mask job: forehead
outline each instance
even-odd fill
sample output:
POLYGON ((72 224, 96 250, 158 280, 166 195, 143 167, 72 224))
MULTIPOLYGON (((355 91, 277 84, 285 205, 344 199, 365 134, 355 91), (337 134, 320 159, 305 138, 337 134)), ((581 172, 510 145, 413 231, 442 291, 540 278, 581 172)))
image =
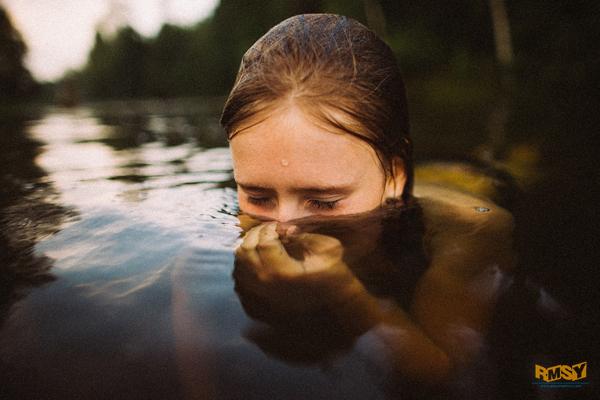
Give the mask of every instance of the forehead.
POLYGON ((367 143, 347 133, 337 132, 317 124, 310 119, 296 106, 277 109, 260 122, 245 129, 234 136, 230 142, 234 166, 234 172, 236 180, 255 184, 270 185, 274 182, 284 179, 295 184, 326 185, 336 182, 350 184, 365 176, 381 169, 376 153, 367 143))

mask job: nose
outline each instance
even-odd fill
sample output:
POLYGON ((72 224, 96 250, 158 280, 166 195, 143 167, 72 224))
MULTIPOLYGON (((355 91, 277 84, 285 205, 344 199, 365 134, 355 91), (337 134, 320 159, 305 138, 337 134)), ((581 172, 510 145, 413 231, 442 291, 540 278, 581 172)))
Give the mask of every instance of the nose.
POLYGON ((276 217, 277 221, 284 224, 289 221, 300 218, 304 216, 302 210, 293 202, 280 202, 277 208, 276 217))

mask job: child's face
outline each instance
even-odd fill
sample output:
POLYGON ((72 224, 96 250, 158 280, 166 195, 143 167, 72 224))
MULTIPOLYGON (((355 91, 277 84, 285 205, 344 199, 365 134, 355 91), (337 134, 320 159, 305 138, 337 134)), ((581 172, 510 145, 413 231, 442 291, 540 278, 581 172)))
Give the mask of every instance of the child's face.
POLYGON ((315 124, 307 118, 297 106, 279 107, 265 119, 235 135, 230 143, 233 161, 234 176, 238 186, 238 197, 241 210, 247 213, 283 222, 318 214, 330 216, 366 212, 379 207, 386 198, 400 196, 404 185, 403 171, 395 180, 387 179, 375 151, 365 142, 349 134, 333 132, 315 124))

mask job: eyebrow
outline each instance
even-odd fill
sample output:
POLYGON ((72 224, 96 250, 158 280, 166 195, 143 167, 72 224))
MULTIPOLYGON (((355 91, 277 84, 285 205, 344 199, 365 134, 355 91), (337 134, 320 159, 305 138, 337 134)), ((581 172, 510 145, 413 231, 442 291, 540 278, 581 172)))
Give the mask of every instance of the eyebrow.
MULTIPOLYGON (((333 195, 331 194, 341 195, 348 194, 353 191, 351 185, 340 185, 336 186, 324 186, 302 187, 297 187, 292 189, 292 192, 301 194, 306 195, 333 195)), ((237 185, 243 189, 244 191, 253 192, 274 193, 276 191, 270 187, 252 184, 237 182, 237 185)))

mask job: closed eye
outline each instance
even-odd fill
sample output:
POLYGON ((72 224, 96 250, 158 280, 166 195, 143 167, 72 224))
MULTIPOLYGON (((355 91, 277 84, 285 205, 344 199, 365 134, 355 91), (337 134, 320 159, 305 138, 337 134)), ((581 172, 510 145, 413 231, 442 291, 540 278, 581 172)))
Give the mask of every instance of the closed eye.
POLYGON ((312 200, 308 200, 308 202, 309 206, 315 209, 322 210, 330 210, 335 209, 338 204, 340 200, 331 201, 327 201, 311 199, 312 200))
POLYGON ((247 201, 251 204, 261 207, 271 206, 272 205, 274 201, 272 198, 268 197, 263 197, 247 196, 247 201))

